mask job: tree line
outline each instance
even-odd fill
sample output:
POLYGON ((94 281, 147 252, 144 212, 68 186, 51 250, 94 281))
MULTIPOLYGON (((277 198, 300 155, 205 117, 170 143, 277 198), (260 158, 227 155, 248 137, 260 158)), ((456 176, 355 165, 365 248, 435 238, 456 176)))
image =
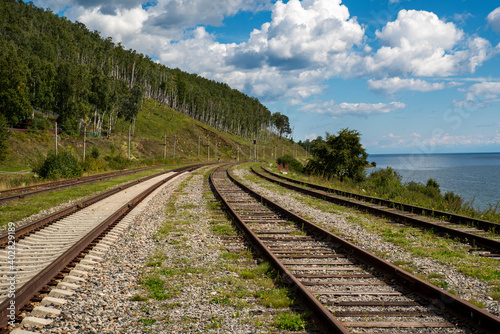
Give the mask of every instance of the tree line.
POLYGON ((57 117, 58 124, 67 134, 77 134, 86 121, 91 126, 89 130, 97 132, 106 131, 110 134, 118 119, 133 122, 144 98, 151 98, 221 131, 230 132, 248 138, 260 137, 264 133, 291 134, 288 117, 277 112, 273 114, 257 99, 230 88, 227 84, 210 80, 156 63, 147 56, 124 48, 121 43, 115 44, 110 37, 104 39, 98 31, 90 31, 83 23, 74 23, 63 17, 59 17, 50 10, 45 10, 19 0, 5 0, 0 3, 0 113, 9 125, 14 125, 31 118, 35 112, 45 117, 57 117))

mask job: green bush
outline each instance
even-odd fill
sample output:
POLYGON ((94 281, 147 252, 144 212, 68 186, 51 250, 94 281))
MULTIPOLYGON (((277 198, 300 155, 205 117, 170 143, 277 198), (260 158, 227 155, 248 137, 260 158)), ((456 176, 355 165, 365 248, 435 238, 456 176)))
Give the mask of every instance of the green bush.
POLYGON ((294 158, 293 156, 289 155, 285 155, 277 158, 276 162, 279 164, 284 165, 282 166, 288 165, 289 169, 297 172, 302 173, 304 169, 304 167, 301 162, 294 158))
POLYGON ((128 168, 131 164, 130 160, 120 155, 116 156, 107 156, 104 158, 108 164, 109 167, 114 170, 120 170, 128 168))
POLYGON ((91 171, 96 172, 103 171, 107 170, 107 166, 106 162, 100 159, 92 157, 86 159, 86 161, 82 163, 82 166, 83 170, 88 172, 91 171))
POLYGON ((51 127, 51 123, 47 120, 46 119, 42 119, 36 118, 38 119, 33 119, 31 124, 29 125, 28 130, 30 132, 42 131, 47 130, 51 127))
POLYGON ((100 152, 98 148, 94 146, 92 149, 91 153, 91 157, 95 159, 98 159, 100 155, 100 152))
POLYGON ((49 152, 47 157, 39 168, 39 170, 34 170, 41 178, 48 179, 70 178, 73 177, 81 177, 83 173, 83 169, 78 160, 71 152, 67 151, 63 151, 56 155, 54 152, 49 152))
POLYGON ((400 191, 402 186, 401 183, 402 178, 400 174, 390 167, 376 171, 371 174, 368 178, 366 182, 367 187, 369 187, 379 194, 386 194, 392 197, 400 191))

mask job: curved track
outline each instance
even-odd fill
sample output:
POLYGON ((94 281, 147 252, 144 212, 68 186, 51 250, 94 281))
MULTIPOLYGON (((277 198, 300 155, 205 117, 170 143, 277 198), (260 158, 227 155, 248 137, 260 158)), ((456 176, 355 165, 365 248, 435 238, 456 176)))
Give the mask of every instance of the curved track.
POLYGON ((156 166, 154 167, 144 167, 128 170, 124 170, 100 174, 72 179, 63 180, 40 184, 24 187, 11 189, 0 191, 0 204, 3 203, 27 197, 56 190, 68 188, 96 182, 121 176, 123 176, 137 173, 145 170, 159 168, 156 166))
POLYGON ((471 250, 475 251, 477 247, 482 248, 481 255, 489 257, 500 258, 500 235, 500 224, 456 215, 449 213, 418 207, 362 195, 354 194, 295 180, 281 176, 264 169, 264 174, 252 168, 253 172, 258 176, 292 190, 341 205, 351 207, 393 220, 430 230, 431 229, 439 233, 453 237, 471 245, 471 250), (438 220, 435 216, 447 220, 438 220), (490 233, 485 232, 484 229, 488 230, 490 233))
POLYGON ((496 333, 500 325, 500 319, 408 273, 280 207, 279 205, 256 193, 232 178, 225 169, 218 168, 210 176, 211 187, 221 200, 237 224, 262 255, 280 271, 285 282, 291 284, 327 333, 470 333, 485 332, 496 333))
POLYGON ((121 187, 114 191, 109 191, 105 195, 95 196, 93 203, 84 207, 77 205, 74 212, 70 214, 56 215, 40 224, 36 222, 24 230, 9 234, 3 239, 3 247, 0 251, 0 328, 5 327, 12 313, 9 307, 14 303, 16 315, 29 303, 32 298, 58 275, 66 266, 76 263, 82 252, 91 248, 93 243, 104 235, 140 202, 156 189, 181 173, 199 168, 201 165, 180 168, 144 178, 125 187, 121 187))

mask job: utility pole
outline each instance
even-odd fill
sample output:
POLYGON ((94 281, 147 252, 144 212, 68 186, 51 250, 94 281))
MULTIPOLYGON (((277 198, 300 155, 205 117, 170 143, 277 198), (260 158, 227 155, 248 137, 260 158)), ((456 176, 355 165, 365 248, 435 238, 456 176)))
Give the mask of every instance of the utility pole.
POLYGON ((215 159, 217 162, 217 150, 218 142, 216 139, 215 144, 215 159))
POLYGON ((200 136, 198 136, 198 160, 200 160, 200 136))
POLYGON ((130 123, 129 126, 128 142, 128 160, 130 160, 130 147, 131 135, 131 131, 132 123, 130 123))
POLYGON ((176 147, 176 135, 174 135, 173 151, 173 158, 175 161, 176 147))
POLYGON ((255 138, 254 141, 254 161, 256 162, 258 160, 257 155, 257 143, 256 145, 257 140, 255 138))
POLYGON ((208 141, 207 148, 208 146, 207 161, 211 160, 210 159, 210 142, 208 137, 208 141))
POLYGON ((239 154, 239 149, 237 146, 237 161, 239 162, 240 161, 239 154))
POLYGON ((58 141, 57 126, 57 122, 55 122, 55 152, 57 156, 58 153, 58 141))
POLYGON ((84 134, 83 149, 83 161, 85 161, 86 145, 86 131, 87 125, 85 125, 84 128, 84 134))

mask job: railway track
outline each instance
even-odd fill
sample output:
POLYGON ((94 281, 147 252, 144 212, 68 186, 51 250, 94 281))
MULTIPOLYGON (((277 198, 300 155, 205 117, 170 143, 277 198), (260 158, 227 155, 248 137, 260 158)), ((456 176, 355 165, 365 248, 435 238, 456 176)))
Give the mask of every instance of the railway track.
POLYGON ((379 258, 284 209, 235 180, 225 168, 217 168, 210 176, 211 187, 245 235, 265 258, 281 273, 284 282, 290 284, 320 323, 326 333, 497 333, 500 326, 499 318, 428 283, 379 258))
POLYGON ((77 178, 73 179, 63 180, 40 184, 24 187, 11 189, 0 191, 0 204, 22 198, 61 189, 69 188, 113 178, 138 173, 145 170, 159 168, 157 167, 142 167, 129 170, 124 170, 77 178))
POLYGON ((74 266, 82 256, 86 252, 130 211, 157 188, 184 172, 193 170, 203 165, 195 165, 179 168, 174 170, 153 175, 131 183, 126 186, 102 194, 83 204, 81 203, 68 212, 57 213, 48 218, 34 222, 17 230, 12 229, 0 238, 0 329, 4 328, 24 309, 29 309, 30 300, 58 277, 63 270, 69 266, 74 266))
POLYGON ((367 196, 350 193, 299 181, 284 177, 271 172, 264 168, 265 174, 252 167, 253 173, 269 181, 298 192, 337 204, 351 207, 380 216, 386 217, 394 221, 407 224, 434 231, 440 234, 450 236, 470 245, 470 250, 478 252, 482 256, 500 259, 500 224, 457 215, 449 213, 390 201, 367 196))

